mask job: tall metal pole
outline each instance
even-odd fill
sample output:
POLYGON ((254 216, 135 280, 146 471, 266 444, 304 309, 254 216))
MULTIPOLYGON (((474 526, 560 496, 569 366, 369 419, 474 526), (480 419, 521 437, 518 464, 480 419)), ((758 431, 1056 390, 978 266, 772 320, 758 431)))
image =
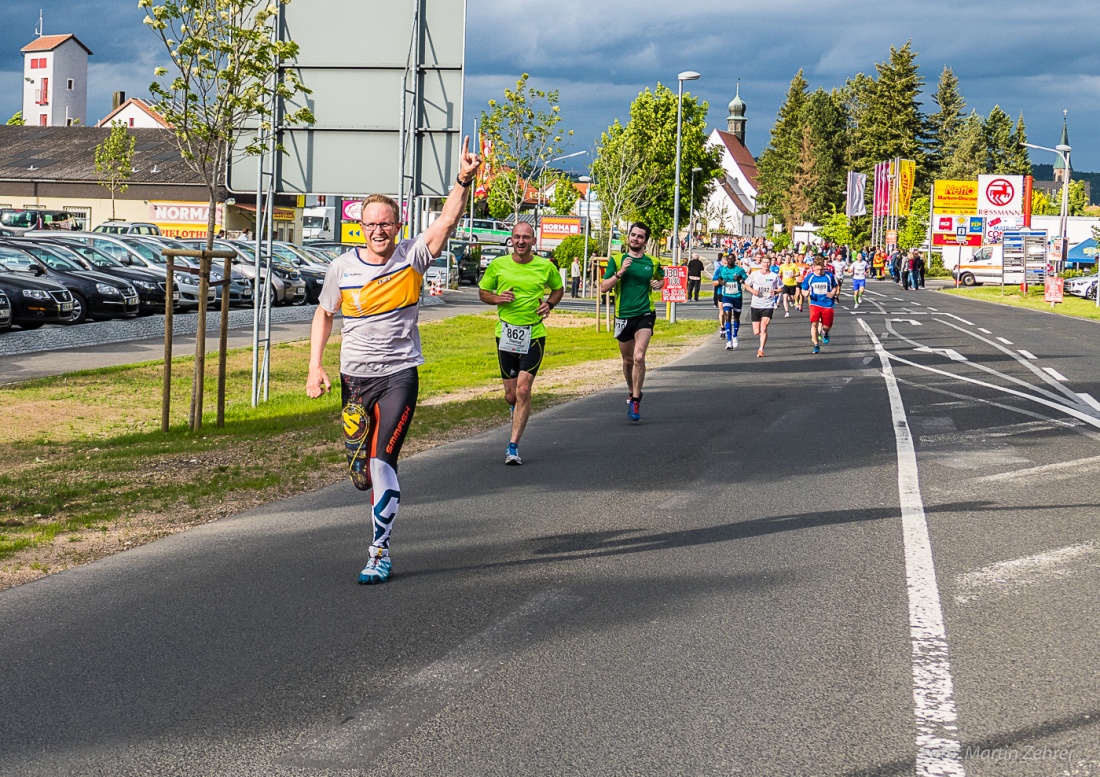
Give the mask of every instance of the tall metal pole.
MULTIPOLYGON (((673 238, 674 243, 673 254, 673 264, 678 266, 680 261, 679 219, 680 201, 680 181, 682 130, 682 111, 683 81, 688 80, 697 80, 701 74, 689 71, 678 74, 678 92, 676 134, 675 161, 674 197, 673 206, 674 211, 673 238)), ((676 323, 676 303, 670 303, 668 307, 668 323, 676 323)))

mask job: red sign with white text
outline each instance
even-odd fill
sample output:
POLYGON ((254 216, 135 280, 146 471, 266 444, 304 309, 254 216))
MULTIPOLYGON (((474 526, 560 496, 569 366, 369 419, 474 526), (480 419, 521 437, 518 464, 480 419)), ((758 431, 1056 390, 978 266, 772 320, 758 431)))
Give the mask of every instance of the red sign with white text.
POLYGON ((662 288, 662 302, 668 302, 687 303, 688 270, 686 266, 671 266, 664 268, 664 284, 662 288))

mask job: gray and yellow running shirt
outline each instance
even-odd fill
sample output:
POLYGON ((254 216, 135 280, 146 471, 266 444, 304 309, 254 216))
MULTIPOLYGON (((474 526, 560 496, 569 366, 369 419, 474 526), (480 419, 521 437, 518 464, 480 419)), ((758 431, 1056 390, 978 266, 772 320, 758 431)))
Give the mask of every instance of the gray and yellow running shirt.
POLYGON ((364 377, 386 376, 424 363, 418 329, 418 306, 424 275, 433 258, 421 235, 399 244, 384 265, 372 265, 362 260, 354 249, 339 256, 329 265, 318 304, 329 313, 341 312, 343 316, 340 370, 343 374, 364 377))
MULTIPOLYGON (((656 309, 650 299, 651 281, 664 278, 664 271, 658 262, 647 254, 640 257, 631 257, 632 261, 615 286, 617 318, 630 318, 652 312, 656 309)), ((617 272, 626 255, 609 258, 603 279, 611 279, 617 272)))

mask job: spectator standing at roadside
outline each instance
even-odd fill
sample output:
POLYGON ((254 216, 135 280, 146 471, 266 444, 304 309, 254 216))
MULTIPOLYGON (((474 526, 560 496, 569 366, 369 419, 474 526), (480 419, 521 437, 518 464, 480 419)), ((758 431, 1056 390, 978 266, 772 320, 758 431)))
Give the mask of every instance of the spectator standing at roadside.
POLYGON ((579 258, 574 257, 570 267, 571 293, 571 298, 578 298, 582 272, 579 258))
POLYGON ((693 254, 687 265, 688 277, 688 288, 687 295, 688 299, 697 302, 699 301, 699 295, 700 291, 702 274, 704 269, 704 265, 698 254, 693 254))

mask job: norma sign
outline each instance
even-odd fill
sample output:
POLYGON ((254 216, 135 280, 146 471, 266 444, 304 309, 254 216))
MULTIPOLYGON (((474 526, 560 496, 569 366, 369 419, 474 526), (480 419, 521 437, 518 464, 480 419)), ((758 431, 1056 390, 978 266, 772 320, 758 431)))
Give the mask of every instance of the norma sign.
MULTIPOLYGON (((183 239, 206 239, 209 213, 209 203, 177 201, 149 201, 149 220, 159 226, 162 236, 183 239)), ((219 203, 215 212, 215 232, 224 224, 222 207, 219 203)))
POLYGON ((541 240, 562 240, 568 237, 581 234, 581 217, 542 217, 540 226, 541 240))
POLYGON ((662 302, 687 303, 688 270, 686 266, 671 266, 664 268, 664 284, 662 288, 662 302))

